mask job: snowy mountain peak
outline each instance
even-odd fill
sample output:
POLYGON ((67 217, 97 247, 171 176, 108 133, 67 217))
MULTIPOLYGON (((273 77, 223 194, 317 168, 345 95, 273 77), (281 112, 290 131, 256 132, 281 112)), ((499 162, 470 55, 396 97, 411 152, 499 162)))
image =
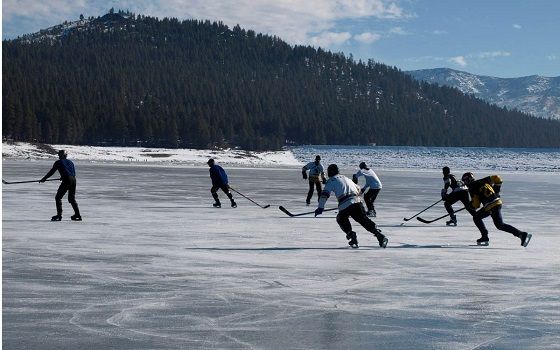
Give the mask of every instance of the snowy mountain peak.
POLYGON ((492 104, 507 108, 511 110, 515 109, 541 118, 560 119, 560 77, 546 77, 537 75, 515 78, 502 78, 478 75, 446 68, 437 68, 406 72, 415 78, 430 83, 454 87, 466 94, 471 94, 492 104))

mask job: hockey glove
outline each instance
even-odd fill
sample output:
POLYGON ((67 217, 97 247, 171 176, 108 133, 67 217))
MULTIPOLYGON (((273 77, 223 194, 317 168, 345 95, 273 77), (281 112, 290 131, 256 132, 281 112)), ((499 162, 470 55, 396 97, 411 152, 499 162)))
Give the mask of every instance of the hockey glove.
POLYGON ((322 214, 324 210, 324 208, 317 208, 314 213, 315 215, 316 218, 317 216, 322 214))
POLYGON ((447 192, 446 189, 442 189, 441 192, 441 196, 442 200, 446 200, 447 196, 447 192))
POLYGON ((354 175, 353 175, 352 180, 356 185, 358 182, 358 178, 354 175))
POLYGON ((308 177, 307 178, 307 173, 306 172, 302 172, 302 176, 305 181, 308 177))
POLYGON ((41 178, 39 181, 39 183, 43 183, 46 182, 46 178, 41 178))
POLYGON ((326 184, 326 182, 327 180, 323 177, 321 181, 323 183, 321 184, 326 184))

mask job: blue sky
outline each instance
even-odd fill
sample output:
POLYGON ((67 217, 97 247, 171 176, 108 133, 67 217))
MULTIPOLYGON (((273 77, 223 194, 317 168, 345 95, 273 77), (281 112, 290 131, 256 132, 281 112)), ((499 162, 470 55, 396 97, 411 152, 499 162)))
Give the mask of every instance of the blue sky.
POLYGON ((231 27, 238 23, 244 28, 277 36, 292 44, 305 44, 353 55, 355 59, 371 59, 406 70, 447 67, 477 74, 501 77, 516 77, 537 74, 547 76, 560 76, 560 1, 553 0, 304 0, 77 0, 2 0, 2 39, 9 39, 55 25, 67 20, 76 20, 82 13, 85 17, 102 15, 112 7, 150 16, 220 20, 231 27))

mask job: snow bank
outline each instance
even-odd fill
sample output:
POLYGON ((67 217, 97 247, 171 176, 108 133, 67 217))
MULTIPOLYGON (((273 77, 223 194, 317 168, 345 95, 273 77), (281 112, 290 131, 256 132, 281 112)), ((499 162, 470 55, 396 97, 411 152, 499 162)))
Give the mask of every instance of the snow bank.
POLYGON ((25 143, 2 143, 2 157, 9 159, 54 159, 57 150, 64 149, 69 153, 69 158, 76 160, 82 160, 112 162, 137 162, 160 163, 175 163, 189 165, 205 165, 209 158, 215 158, 220 164, 263 167, 291 165, 302 165, 290 151, 262 152, 253 152, 233 149, 215 150, 175 149, 130 147, 107 147, 60 145, 44 145, 25 143))

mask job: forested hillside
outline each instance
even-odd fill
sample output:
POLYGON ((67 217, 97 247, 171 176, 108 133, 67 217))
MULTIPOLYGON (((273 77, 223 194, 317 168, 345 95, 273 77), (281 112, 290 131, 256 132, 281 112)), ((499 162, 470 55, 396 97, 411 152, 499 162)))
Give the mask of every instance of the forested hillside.
POLYGON ((2 109, 3 137, 21 141, 100 145, 131 145, 198 148, 236 146, 248 149, 277 149, 286 144, 356 144, 450 146, 560 147, 560 122, 539 119, 493 106, 451 88, 420 83, 395 68, 373 61, 357 62, 350 57, 309 47, 288 45, 279 38, 207 21, 162 19, 111 12, 103 17, 86 19, 57 26, 33 35, 3 42, 2 109))

